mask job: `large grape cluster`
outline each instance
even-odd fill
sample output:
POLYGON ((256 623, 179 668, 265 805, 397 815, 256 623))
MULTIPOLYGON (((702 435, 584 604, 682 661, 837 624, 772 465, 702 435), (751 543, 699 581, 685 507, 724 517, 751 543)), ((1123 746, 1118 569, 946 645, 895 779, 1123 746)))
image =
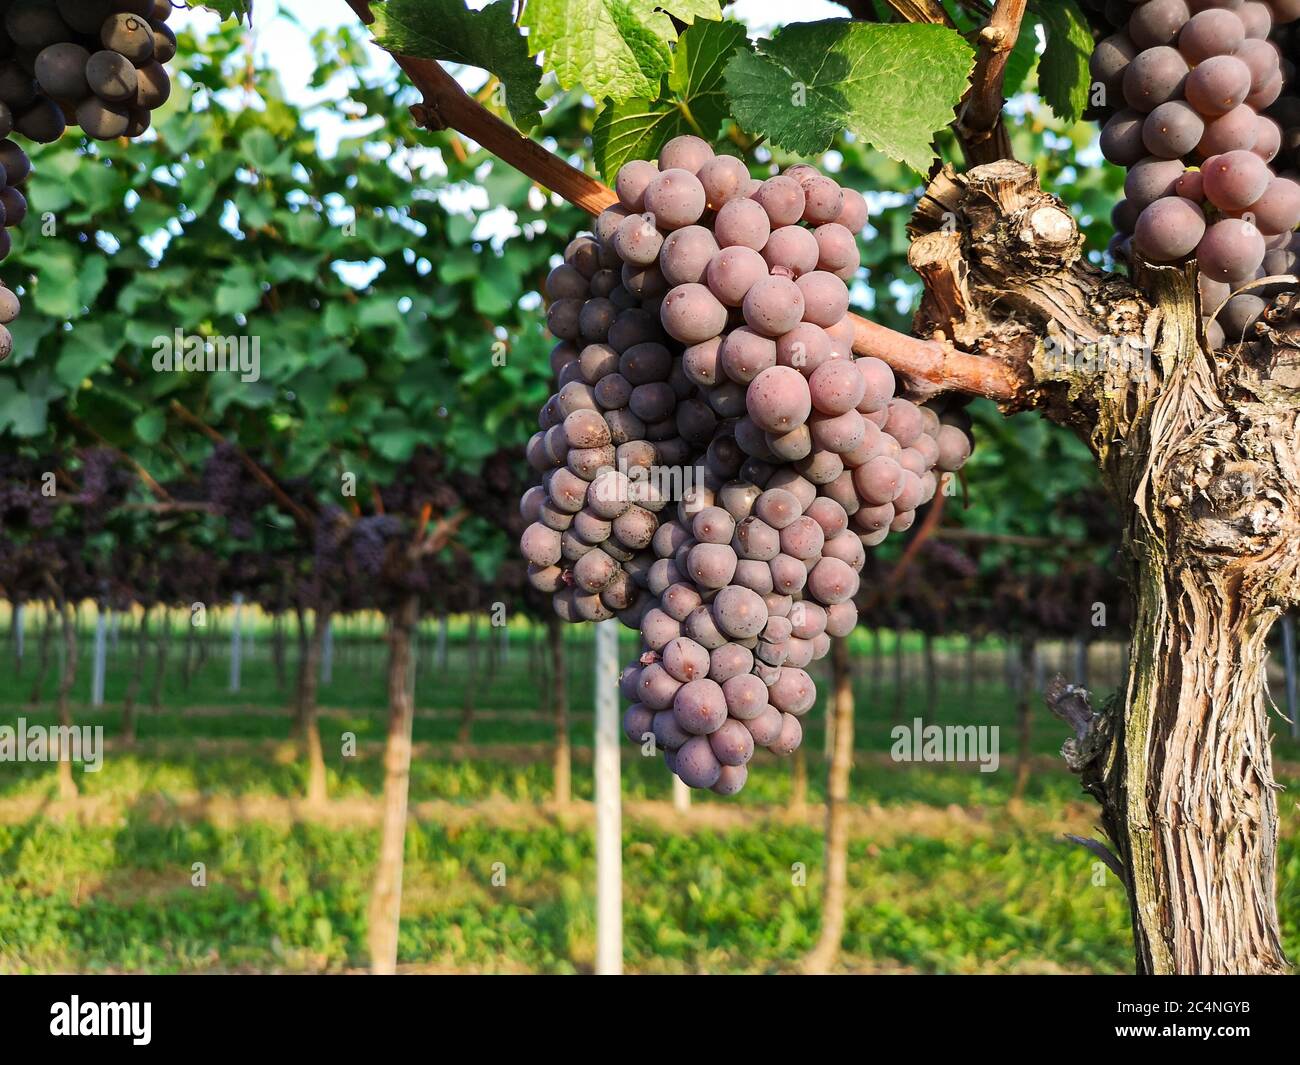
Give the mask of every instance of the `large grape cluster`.
MULTIPOLYGON (((0 205, 0 261, 8 256, 12 242, 6 230, 23 222, 28 206, 19 188, 32 171, 26 152, 9 138, 14 133, 40 144, 59 140, 69 125, 78 125, 87 136, 100 140, 140 136, 150 126, 150 113, 168 100, 172 86, 164 65, 176 55, 176 38, 165 22, 172 10, 170 0, 10 0, 0 5, 0 205)), ((12 292, 0 285, 0 360, 11 352, 12 340, 5 326, 15 320, 20 307, 12 292)))
POLYGON ((855 597, 867 548, 912 525, 916 509, 935 495, 940 471, 959 469, 971 450, 962 411, 946 417, 897 395, 894 374, 879 358, 855 358, 847 285, 860 263, 856 235, 868 222, 864 198, 805 164, 760 181, 736 158, 716 154, 698 137, 668 141, 658 162, 629 161, 616 176, 617 203, 598 216, 594 235, 575 238, 547 280, 548 327, 559 340, 550 357, 560 387, 544 407, 527 455, 543 482, 524 494, 522 547, 533 586, 553 595, 554 609, 566 621, 618 619, 642 633, 642 654, 622 674, 626 734, 636 744, 653 737, 669 768, 689 785, 732 795, 743 786, 756 745, 787 755, 801 744, 801 719, 817 698, 807 666, 856 625, 855 597))
POLYGON ((1300 100, 1296 100, 1295 21, 1300 15, 1298 0, 1149 0, 1132 6, 1122 0, 1093 0, 1118 31, 1098 43, 1090 60, 1094 86, 1103 89, 1108 116, 1100 140, 1106 159, 1127 168, 1124 199, 1115 206, 1112 251, 1121 260, 1136 252, 1149 262, 1164 263, 1196 256, 1207 343, 1213 348, 1243 340, 1265 307, 1260 296, 1240 291, 1258 278, 1294 269, 1297 246, 1294 231, 1300 220, 1300 184, 1295 173, 1300 145, 1300 100))

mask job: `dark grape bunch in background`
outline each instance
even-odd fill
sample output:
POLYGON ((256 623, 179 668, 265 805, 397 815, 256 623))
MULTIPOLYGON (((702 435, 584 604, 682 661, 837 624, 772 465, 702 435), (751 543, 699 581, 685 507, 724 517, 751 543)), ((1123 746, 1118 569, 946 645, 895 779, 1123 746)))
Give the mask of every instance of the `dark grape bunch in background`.
MULTIPOLYGON (((69 126, 79 126, 86 136, 100 140, 140 136, 150 127, 151 113, 167 101, 172 85, 164 65, 176 55, 176 38, 166 22, 172 11, 170 0, 6 0, 0 3, 0 191, 0 232, 0 261, 7 257, 12 243, 6 229, 21 224, 28 206, 19 188, 32 171, 27 155, 10 137, 13 133, 39 143, 58 141, 69 126)), ((8 289, 0 289, 0 359, 10 354, 12 339, 4 328, 18 313, 17 301, 8 289)))
POLYGON ((866 201, 809 165, 798 165, 766 180, 754 179, 740 159, 717 155, 698 137, 670 140, 657 162, 629 161, 615 179, 619 202, 596 219, 594 235, 575 238, 547 280, 548 326, 559 341, 550 358, 560 386, 544 407, 527 455, 543 482, 524 494, 522 550, 533 586, 552 595, 557 615, 571 621, 618 619, 642 634, 642 654, 622 673, 626 735, 639 745, 652 735, 670 770, 690 786, 732 795, 743 787, 756 746, 789 755, 803 739, 800 719, 816 703, 816 687, 805 668, 857 624, 856 596, 867 549, 912 526, 917 508, 935 496, 941 472, 959 469, 970 453, 966 412, 919 406, 897 395, 893 372, 878 358, 855 358, 847 283, 860 265, 856 235, 867 225, 866 201), (689 485, 653 477, 667 468, 701 474, 689 485))
POLYGON ((1136 252, 1149 262, 1168 263, 1195 255, 1200 273, 1199 285, 1206 338, 1212 349, 1246 339, 1266 304, 1258 290, 1240 291, 1261 277, 1294 272, 1300 244, 1294 231, 1300 222, 1300 185, 1296 173, 1300 148, 1300 103, 1295 60, 1300 0, 1150 0, 1133 6, 1121 0, 1094 1, 1118 31, 1097 44, 1090 64, 1095 86, 1104 86, 1107 116, 1100 141, 1105 158, 1128 169, 1124 197, 1112 214, 1117 232, 1110 249, 1121 260, 1136 252))

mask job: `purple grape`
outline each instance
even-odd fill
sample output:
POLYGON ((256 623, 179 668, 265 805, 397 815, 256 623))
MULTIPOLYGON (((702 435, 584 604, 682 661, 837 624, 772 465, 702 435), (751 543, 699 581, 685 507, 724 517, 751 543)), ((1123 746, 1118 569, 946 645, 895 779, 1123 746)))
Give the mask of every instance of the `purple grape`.
POLYGON ((1145 208, 1139 216, 1134 236, 1134 247, 1151 262, 1170 262, 1192 254, 1205 232, 1205 218, 1200 208, 1188 200, 1177 196, 1169 196, 1157 200, 1145 208))

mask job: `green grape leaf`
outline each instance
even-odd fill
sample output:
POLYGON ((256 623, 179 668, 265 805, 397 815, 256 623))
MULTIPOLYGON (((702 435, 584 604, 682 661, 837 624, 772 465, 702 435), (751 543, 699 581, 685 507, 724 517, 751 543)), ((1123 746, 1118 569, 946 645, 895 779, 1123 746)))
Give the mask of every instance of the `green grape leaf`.
POLYGON ((249 25, 252 25, 253 0, 208 0, 199 6, 214 11, 220 15, 222 20, 233 19, 242 22, 246 19, 249 25))
POLYGON ((138 415, 132 422, 136 437, 143 443, 150 445, 156 444, 161 440, 164 433, 166 422, 165 415, 159 410, 155 408, 146 411, 138 415))
POLYGON ((84 322, 65 336, 55 368, 55 375, 60 382, 71 390, 79 387, 82 381, 109 364, 121 348, 124 338, 120 330, 112 329, 107 319, 84 322))
POLYGON ((689 25, 697 19, 718 20, 722 17, 718 0, 530 0, 523 12, 521 24, 529 30, 528 47, 533 54, 543 53, 543 67, 554 74, 563 90, 581 86, 596 99, 609 98, 617 102, 639 97, 652 98, 658 95, 661 77, 671 69, 673 59, 671 45, 678 38, 671 16, 689 25))
POLYGON ((713 141, 729 113, 723 86, 724 67, 738 49, 749 47, 745 27, 735 22, 698 21, 681 35, 674 52, 672 68, 667 78, 667 91, 653 100, 644 97, 609 103, 599 114, 592 131, 595 160, 602 174, 609 180, 628 159, 653 159, 668 140, 682 134, 696 134, 713 141))
POLYGON ((541 105, 537 95, 541 82, 541 70, 530 55, 529 46, 513 20, 511 0, 496 0, 477 11, 468 10, 462 0, 388 0, 373 7, 376 18, 372 28, 378 44, 394 52, 423 58, 458 63, 486 70, 498 78, 504 90, 506 107, 517 126, 527 131, 539 122, 541 105))
POLYGON ((262 290, 259 272, 250 265, 233 266, 225 272, 217 286, 215 293, 215 309, 218 314, 227 315, 247 313, 258 305, 262 297, 262 290))
POLYGON ((1039 87, 1044 100, 1057 116, 1068 123, 1078 121, 1086 107, 1091 79, 1089 61, 1094 43, 1086 20, 1074 0, 1053 0, 1036 5, 1046 32, 1046 47, 1039 64, 1039 87))
POLYGON ((933 135, 952 121, 954 109, 965 92, 975 52, 957 32, 935 25, 872 24, 841 20, 826 21, 790 25, 758 44, 758 52, 739 51, 727 65, 725 80, 733 114, 747 130, 767 136, 775 146, 808 158, 829 150, 840 131, 848 130, 882 152, 925 174, 933 157, 933 135))
POLYGON ((62 396, 64 392, 45 369, 41 369, 19 381, 12 374, 0 378, 0 431, 9 430, 19 437, 30 438, 36 437, 45 432, 49 405, 54 400, 62 396))

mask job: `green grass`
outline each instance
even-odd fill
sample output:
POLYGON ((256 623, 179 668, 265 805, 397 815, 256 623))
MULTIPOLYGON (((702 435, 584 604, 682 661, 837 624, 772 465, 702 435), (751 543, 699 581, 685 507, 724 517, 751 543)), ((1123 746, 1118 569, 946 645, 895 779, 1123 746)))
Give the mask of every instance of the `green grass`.
MULTIPOLYGON (((235 833, 207 825, 162 827, 130 819, 113 830, 43 824, 0 827, 0 970, 185 971, 238 969, 335 970, 363 964, 366 896, 375 847, 373 832, 245 825, 235 833), (191 886, 195 861, 206 864, 206 886, 191 886)), ((851 916, 845 939, 849 967, 957 971, 1012 971, 1048 967, 1118 972, 1127 960, 1122 892, 1112 877, 1100 888, 1087 887, 1088 862, 1053 840, 1011 832, 993 841, 902 840, 886 848, 860 839, 852 845, 851 916)), ((792 966, 814 941, 818 929, 820 833, 806 828, 683 835, 631 825, 625 835, 626 955, 629 969, 651 972, 778 971, 792 966), (792 873, 801 863, 812 871, 803 884, 792 873)), ((522 831, 476 827, 455 831, 420 823, 409 829, 400 958, 405 963, 469 970, 566 972, 588 968, 594 952, 593 859, 589 835, 553 825, 522 831)))
MULTIPOLYGON (((180 678, 183 643, 173 644, 160 714, 142 711, 137 751, 112 750, 99 774, 76 774, 83 795, 115 804, 113 815, 82 822, 33 817, 0 825, 0 971, 337 971, 365 965, 366 904, 377 839, 373 829, 253 820, 232 825, 158 817, 159 804, 194 795, 254 800, 299 797, 306 779, 290 744, 289 692, 278 688, 266 632, 244 663, 242 691, 229 693, 224 643, 215 642, 188 686, 180 678), (196 861, 206 868, 206 886, 191 885, 196 861)), ((1009 814, 1016 748, 1014 701, 1003 683, 1000 654, 989 654, 973 690, 967 691, 959 643, 938 645, 945 665, 934 715, 927 709, 916 639, 907 639, 908 670, 901 702, 895 700, 890 657, 873 670, 864 633, 858 645, 855 805, 882 809, 852 839, 845 968, 931 972, 1128 971, 1131 949, 1123 891, 1086 851, 1060 840, 1063 817, 1088 824, 1094 812, 1056 756, 1065 731, 1036 704, 1031 747, 1040 757, 1018 816, 1009 814), (897 765, 887 759, 894 716, 1000 727, 1002 764, 995 774, 944 764, 897 765)), ((822 848, 820 827, 766 816, 792 800, 793 761, 760 758, 741 797, 697 796, 704 827, 683 831, 669 819, 628 817, 623 840, 627 968, 642 972, 772 972, 792 969, 818 935, 822 848), (736 808, 750 816, 710 824, 711 808, 736 808)), ((586 821, 510 814, 410 822, 399 956, 413 967, 478 971, 584 972, 594 958, 593 854, 586 821)), ((529 654, 530 631, 514 630, 508 661, 469 667, 461 626, 455 625, 448 666, 433 662, 431 635, 422 642, 417 702, 448 715, 416 720, 415 739, 425 744, 412 767, 411 801, 543 803, 551 794, 551 767, 544 747, 533 758, 445 757, 468 688, 478 709, 540 711, 540 662, 529 654)), ((321 689, 321 704, 344 712, 321 720, 332 798, 373 799, 381 791, 385 648, 377 633, 365 641, 339 641, 333 681, 321 689), (357 757, 340 757, 344 732, 361 741, 357 757)), ((569 636, 575 797, 590 799, 590 645, 581 631, 569 636)), ((1283 796, 1279 907, 1290 953, 1300 956, 1300 841, 1293 802, 1283 796)), ((51 723, 55 657, 37 709, 25 709, 39 644, 30 632, 24 673, 0 689, 0 723, 51 723)), ((33 802, 54 795, 49 765, 0 764, 0 801, 33 802)), ((668 774, 629 745, 624 748, 624 793, 631 801, 669 798, 668 774)), ((108 666, 108 707, 75 715, 115 737, 133 649, 122 640, 108 666)), ((549 744, 553 730, 546 720, 478 720, 473 743, 549 744)), ((807 717, 808 798, 823 798, 822 710, 807 717)), ((85 703, 90 681, 85 653, 74 699, 85 703)), ((1279 738, 1276 755, 1294 763, 1300 748, 1279 738)))

